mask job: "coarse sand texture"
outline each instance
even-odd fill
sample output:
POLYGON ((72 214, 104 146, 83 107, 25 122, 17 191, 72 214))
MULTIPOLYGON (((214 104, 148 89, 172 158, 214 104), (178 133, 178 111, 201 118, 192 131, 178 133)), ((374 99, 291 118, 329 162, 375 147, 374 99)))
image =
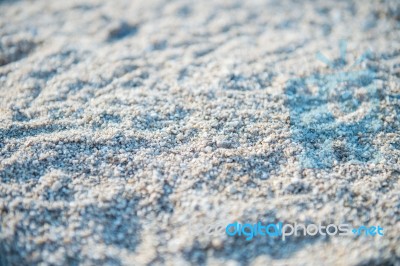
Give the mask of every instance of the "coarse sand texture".
POLYGON ((400 2, 396 0, 236 1, 215 0, 203 1, 130 1, 126 0, 98 1, 2 0, 0 4, 0 265, 355 265, 400 265, 400 2), (349 224, 353 226, 381 226, 384 236, 297 235, 283 239, 258 235, 248 242, 244 237, 204 233, 207 225, 219 223, 225 225, 236 221, 254 223, 349 224))

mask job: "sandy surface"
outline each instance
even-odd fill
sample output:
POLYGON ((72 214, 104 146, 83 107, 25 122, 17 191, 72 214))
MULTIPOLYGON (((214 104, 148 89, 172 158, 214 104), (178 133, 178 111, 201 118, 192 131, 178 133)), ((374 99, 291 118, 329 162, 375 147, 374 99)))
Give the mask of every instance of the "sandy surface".
POLYGON ((236 1, 54 1, 0 1, 0 265, 134 265, 157 264, 177 265, 198 264, 223 265, 399 265, 400 255, 400 7, 398 1, 236 1), (255 222, 260 221, 381 225, 386 233, 381 237, 298 236, 286 240, 258 237, 249 242, 240 237, 197 235, 193 233, 193 227, 223 221, 255 222))

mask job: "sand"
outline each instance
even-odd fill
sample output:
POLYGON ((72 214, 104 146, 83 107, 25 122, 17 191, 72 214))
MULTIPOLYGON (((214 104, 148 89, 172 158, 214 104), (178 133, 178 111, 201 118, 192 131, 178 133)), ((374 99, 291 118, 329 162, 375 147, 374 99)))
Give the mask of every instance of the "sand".
POLYGON ((297 265, 400 265, 400 6, 398 1, 148 1, 0 1, 0 265, 297 265), (385 236, 296 236, 283 241, 268 237, 256 237, 250 241, 224 234, 212 236, 194 231, 202 226, 219 222, 228 224, 235 221, 246 222, 325 223, 379 226, 384 227, 385 236))

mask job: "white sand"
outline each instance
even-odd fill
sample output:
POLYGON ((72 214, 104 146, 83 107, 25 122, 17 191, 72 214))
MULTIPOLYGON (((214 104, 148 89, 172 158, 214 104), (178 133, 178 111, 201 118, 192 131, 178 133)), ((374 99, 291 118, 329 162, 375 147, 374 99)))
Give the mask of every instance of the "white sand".
POLYGON ((0 1, 0 265, 143 265, 147 264, 192 265, 400 265, 400 133, 400 6, 398 1, 269 1, 206 1, 38 1, 0 1), (293 237, 284 242, 266 237, 259 237, 247 242, 241 237, 194 235, 190 226, 225 221, 258 222, 347 223, 354 225, 381 225, 386 233, 381 237, 293 237), (330 68, 315 56, 319 51, 332 60, 340 56, 338 41, 347 40, 346 62, 337 59, 330 68), (336 75, 354 70, 361 78, 345 75, 348 81, 336 83, 336 75), (365 51, 371 51, 361 64, 349 68, 365 51))

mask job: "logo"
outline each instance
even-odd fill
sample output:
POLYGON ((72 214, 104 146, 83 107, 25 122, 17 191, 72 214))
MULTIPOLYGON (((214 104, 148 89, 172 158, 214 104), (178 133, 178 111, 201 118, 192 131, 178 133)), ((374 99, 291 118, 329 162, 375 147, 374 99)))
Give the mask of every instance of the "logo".
POLYGON ((369 57, 370 53, 365 53, 352 64, 348 63, 346 57, 346 42, 340 41, 340 57, 334 60, 330 60, 320 52, 316 58, 328 66, 328 73, 315 73, 309 76, 290 79, 285 85, 286 105, 290 113, 290 125, 293 141, 301 145, 303 151, 299 155, 300 164, 302 168, 331 168, 335 162, 340 163, 360 163, 373 162, 380 158, 380 154, 373 146, 373 139, 382 127, 382 123, 378 116, 380 107, 379 92, 376 85, 376 77, 374 68, 362 67, 362 63, 369 57))
POLYGON ((294 224, 280 222, 264 224, 260 221, 256 223, 242 223, 238 222, 230 223, 220 222, 203 225, 190 225, 190 233, 196 236, 204 235, 213 237, 226 235, 232 237, 243 237, 246 241, 250 241, 255 237, 264 237, 279 238, 284 241, 291 236, 314 236, 318 235, 327 236, 337 236, 335 235, 344 236, 384 236, 384 230, 380 225, 368 227, 364 225, 357 227, 353 227, 349 224, 341 224, 337 225, 333 224, 323 225, 322 223, 318 224, 309 223, 311 224, 294 223, 294 224))

